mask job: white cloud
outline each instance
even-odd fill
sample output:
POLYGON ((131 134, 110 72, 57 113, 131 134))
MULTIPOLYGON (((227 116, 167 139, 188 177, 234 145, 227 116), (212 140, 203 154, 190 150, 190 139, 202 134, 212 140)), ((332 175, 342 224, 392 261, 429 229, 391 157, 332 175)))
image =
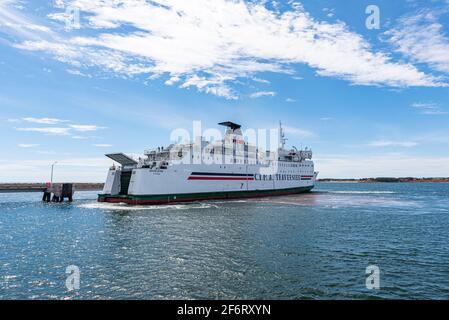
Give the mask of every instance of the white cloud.
POLYGON ((432 102, 428 102, 422 103, 423 102, 418 102, 411 105, 413 106, 411 107, 415 108, 419 110, 421 114, 426 115, 440 115, 449 114, 448 112, 442 110, 439 105, 436 104, 432 102))
MULTIPOLYGON (((70 135, 74 134, 71 138, 80 140, 87 139, 87 137, 74 133, 83 133, 97 131, 107 128, 95 125, 89 125, 73 124, 66 127, 28 127, 14 128, 18 131, 42 133, 50 135, 70 135)), ((68 120, 64 120, 53 118, 36 118, 28 117, 21 119, 26 122, 38 124, 53 125, 64 122, 71 122, 68 120)))
MULTIPOLYGON (((129 1, 71 0, 65 2, 67 6, 78 7, 85 20, 83 26, 95 29, 97 36, 83 36, 66 39, 57 36, 50 40, 28 40, 16 45, 20 49, 50 52, 56 59, 80 68, 98 67, 114 74, 129 76, 141 74, 149 75, 151 79, 163 75, 168 75, 167 86, 179 82, 182 88, 195 87, 200 91, 232 99, 238 96, 231 85, 244 77, 254 78, 255 74, 262 72, 273 72, 291 74, 294 64, 305 64, 314 69, 319 75, 340 78, 359 85, 382 85, 398 87, 411 86, 446 86, 439 79, 421 72, 412 64, 393 61, 388 54, 375 51, 362 36, 352 31, 342 22, 331 23, 316 20, 297 3, 293 3, 291 9, 281 13, 271 10, 261 2, 253 2, 217 0, 198 0, 194 3, 182 0, 129 1)), ((59 20, 59 15, 49 15, 59 20)))
POLYGON ((93 146, 101 148, 108 148, 113 146, 110 144, 93 144, 93 146))
POLYGON ((253 77, 252 80, 259 83, 269 84, 271 82, 269 81, 268 80, 255 77, 253 77))
POLYGON ((292 103, 296 102, 296 100, 291 98, 288 98, 287 97, 286 102, 291 103, 292 103))
POLYGON ((414 147, 418 145, 418 143, 413 141, 404 141, 384 140, 377 140, 370 143, 369 142, 369 146, 376 147, 404 147, 408 148, 410 147, 414 147))
POLYGON ((272 97, 276 95, 276 92, 270 91, 261 91, 259 92, 251 93, 250 98, 254 98, 267 97, 267 96, 272 97))
POLYGON ((330 18, 334 17, 335 13, 335 9, 329 8, 323 8, 322 10, 326 15, 326 16, 330 18))
POLYGON ((81 132, 85 132, 96 131, 102 129, 104 129, 104 127, 100 127, 95 125, 70 125, 71 128, 76 131, 81 132))
POLYGON ((435 103, 431 102, 425 102, 427 103, 420 102, 416 102, 412 104, 412 107, 419 109, 433 109, 437 108, 437 105, 435 103))
POLYGON ((84 73, 78 70, 70 69, 66 69, 66 71, 70 74, 84 77, 91 78, 93 77, 90 74, 84 73))
POLYGON ((181 79, 177 76, 172 76, 169 80, 165 81, 165 84, 169 86, 174 84, 180 81, 181 79))
POLYGON ((41 35, 48 35, 52 33, 51 29, 47 26, 35 22, 24 15, 21 11, 23 8, 22 6, 18 5, 19 1, 13 0, 2 0, 0 3, 0 31, 4 31, 15 36, 24 37, 30 39, 39 39, 41 35))
POLYGON ((39 146, 39 144, 18 144, 18 147, 23 148, 34 148, 39 146))
POLYGON ((57 127, 43 127, 41 128, 16 128, 17 131, 32 132, 42 133, 50 135, 69 135, 69 128, 57 127))
POLYGON ((54 118, 41 118, 25 117, 27 118, 22 118, 22 120, 31 123, 44 124, 51 125, 63 122, 67 122, 67 120, 63 120, 54 118))
POLYGON ((389 36, 389 41, 395 46, 397 51, 412 59, 413 61, 427 64, 432 68, 441 72, 449 73, 449 38, 444 35, 444 28, 442 24, 438 22, 438 13, 429 11, 423 11, 415 15, 403 17, 395 28, 387 32, 386 35, 389 36))

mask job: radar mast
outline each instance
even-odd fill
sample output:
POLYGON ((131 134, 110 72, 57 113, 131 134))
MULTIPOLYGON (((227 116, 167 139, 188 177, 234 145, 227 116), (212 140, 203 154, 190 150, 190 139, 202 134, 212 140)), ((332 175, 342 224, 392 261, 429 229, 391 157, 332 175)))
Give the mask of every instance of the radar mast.
POLYGON ((285 138, 285 134, 282 126, 282 122, 280 120, 279 125, 279 149, 284 149, 287 138, 285 138))

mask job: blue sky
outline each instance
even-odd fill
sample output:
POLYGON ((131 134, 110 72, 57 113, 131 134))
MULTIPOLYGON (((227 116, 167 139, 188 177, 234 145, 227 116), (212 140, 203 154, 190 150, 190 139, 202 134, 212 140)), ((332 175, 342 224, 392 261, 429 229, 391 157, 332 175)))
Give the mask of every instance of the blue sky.
POLYGON ((41 182, 49 179, 50 164, 57 160, 56 181, 103 181, 110 162, 103 157, 104 153, 120 151, 140 155, 144 149, 169 143, 170 132, 177 128, 191 129, 193 120, 201 120, 204 128, 215 127, 218 122, 232 120, 250 128, 271 128, 280 120, 285 124, 290 145, 312 147, 320 177, 344 178, 379 176, 449 176, 449 4, 448 0, 420 1, 230 1, 220 0, 102 1, 98 0, 36 1, 0 0, 0 134, 2 138, 0 182, 27 181, 41 182), (374 4, 380 9, 380 29, 367 29, 365 7, 374 4), (73 12, 79 12, 79 26, 66 22, 73 12))

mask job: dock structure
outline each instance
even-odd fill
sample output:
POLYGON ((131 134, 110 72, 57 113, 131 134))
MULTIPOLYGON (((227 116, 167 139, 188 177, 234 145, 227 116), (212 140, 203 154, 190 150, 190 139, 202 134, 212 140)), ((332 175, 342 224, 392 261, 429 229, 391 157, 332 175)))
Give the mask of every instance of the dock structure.
MULTIPOLYGON (((50 182, 46 183, 0 183, 0 193, 27 193, 31 192, 32 193, 37 192, 41 193, 45 191, 50 188, 51 184, 50 182)), ((102 183, 65 183, 68 184, 72 184, 73 186, 72 188, 77 191, 102 191, 104 184, 102 183)))
POLYGON ((47 202, 63 202, 66 197, 70 203, 73 201, 73 196, 75 189, 73 184, 71 183, 58 183, 50 184, 52 183, 47 183, 44 192, 43 196, 42 201, 47 202))

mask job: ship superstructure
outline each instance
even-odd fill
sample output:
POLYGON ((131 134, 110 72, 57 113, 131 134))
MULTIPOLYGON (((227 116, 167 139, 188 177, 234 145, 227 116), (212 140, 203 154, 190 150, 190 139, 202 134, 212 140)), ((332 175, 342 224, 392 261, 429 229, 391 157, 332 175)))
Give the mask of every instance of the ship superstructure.
POLYGON ((104 188, 98 198, 99 202, 125 203, 134 205, 161 204, 207 200, 232 199, 273 196, 294 194, 311 191, 314 186, 317 174, 314 170, 311 150, 285 149, 285 137, 281 125, 279 131, 279 142, 277 150, 265 151, 244 140, 240 125, 232 122, 219 123, 227 128, 223 139, 210 142, 198 136, 193 143, 173 144, 169 146, 145 151, 145 156, 137 161, 122 153, 109 154, 105 155, 121 165, 113 165, 109 170, 104 188))

